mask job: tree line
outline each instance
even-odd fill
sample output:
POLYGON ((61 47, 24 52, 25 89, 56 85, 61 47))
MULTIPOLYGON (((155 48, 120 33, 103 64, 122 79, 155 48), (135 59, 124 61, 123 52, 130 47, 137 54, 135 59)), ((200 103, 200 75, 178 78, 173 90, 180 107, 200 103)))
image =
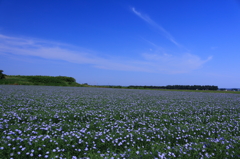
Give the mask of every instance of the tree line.
POLYGON ((128 86, 127 88, 134 89, 172 89, 187 90, 218 90, 218 86, 210 85, 175 85, 159 86, 138 86, 130 85, 132 86, 128 86))

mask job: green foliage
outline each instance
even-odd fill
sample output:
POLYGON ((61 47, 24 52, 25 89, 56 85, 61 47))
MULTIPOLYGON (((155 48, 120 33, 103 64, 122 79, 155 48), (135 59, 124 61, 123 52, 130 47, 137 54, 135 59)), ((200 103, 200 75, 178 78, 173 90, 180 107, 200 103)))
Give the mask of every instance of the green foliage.
POLYGON ((55 86, 83 86, 79 84, 78 84, 74 78, 73 77, 59 76, 53 77, 55 76, 23 76, 17 75, 19 76, 9 76, 5 79, 2 79, 0 82, 0 84, 4 84, 21 85, 38 85, 55 86))
POLYGON ((6 78, 6 75, 2 73, 5 71, 1 70, 0 71, 0 79, 2 79, 6 78))
POLYGON ((115 86, 109 85, 111 86, 107 86, 107 87, 112 88, 121 88, 123 87, 119 85, 115 86))
POLYGON ((22 77, 29 79, 27 80, 31 82, 35 85, 42 85, 40 84, 49 85, 56 85, 67 86, 67 83, 64 81, 56 77, 48 76, 24 76, 22 77))
POLYGON ((70 83, 76 82, 76 80, 72 77, 60 76, 56 76, 58 77, 54 77, 56 78, 63 81, 70 83))

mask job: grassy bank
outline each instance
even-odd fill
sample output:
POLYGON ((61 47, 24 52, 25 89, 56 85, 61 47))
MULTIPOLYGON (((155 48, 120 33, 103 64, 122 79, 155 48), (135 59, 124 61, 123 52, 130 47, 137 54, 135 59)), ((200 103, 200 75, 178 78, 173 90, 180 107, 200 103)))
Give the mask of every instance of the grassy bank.
POLYGON ((84 85, 77 83, 75 79, 71 77, 61 76, 19 76, 21 75, 14 76, 10 76, 8 75, 5 79, 1 79, 0 82, 0 84, 5 85, 33 85, 50 86, 84 86, 84 85))

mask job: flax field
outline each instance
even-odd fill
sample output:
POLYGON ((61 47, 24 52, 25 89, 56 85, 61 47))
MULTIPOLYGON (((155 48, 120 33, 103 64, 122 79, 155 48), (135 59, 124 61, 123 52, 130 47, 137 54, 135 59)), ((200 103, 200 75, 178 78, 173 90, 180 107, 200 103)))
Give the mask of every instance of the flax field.
POLYGON ((24 86, 0 85, 0 159, 26 159, 30 158, 69 159, 96 159, 100 158, 107 159, 170 159, 174 158, 181 159, 199 159, 203 158, 224 159, 233 159, 240 158, 240 94, 210 93, 170 91, 148 90, 122 89, 100 88, 74 87, 40 86, 24 86))

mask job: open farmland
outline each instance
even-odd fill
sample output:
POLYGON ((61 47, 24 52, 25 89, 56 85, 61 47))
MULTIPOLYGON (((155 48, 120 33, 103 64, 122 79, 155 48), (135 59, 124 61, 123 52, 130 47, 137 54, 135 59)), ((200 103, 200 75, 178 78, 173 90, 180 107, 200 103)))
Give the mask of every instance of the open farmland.
POLYGON ((168 91, 138 90, 73 87, 31 86, 12 86, 0 85, 0 158, 113 158, 180 158, 214 158, 218 159, 225 158, 240 158, 240 94, 206 93, 168 91))

